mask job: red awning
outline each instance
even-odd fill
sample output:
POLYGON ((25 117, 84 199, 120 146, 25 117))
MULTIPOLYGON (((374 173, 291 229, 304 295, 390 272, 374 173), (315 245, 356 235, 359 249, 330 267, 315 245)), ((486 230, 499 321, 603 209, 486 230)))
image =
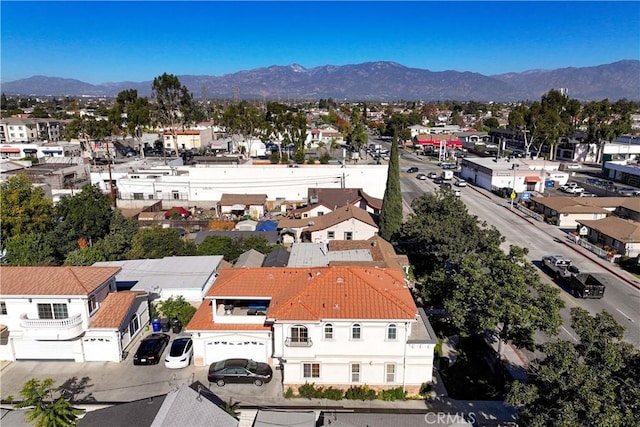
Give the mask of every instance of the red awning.
POLYGON ((538 176, 526 176, 525 178, 525 182, 540 182, 541 180, 542 179, 538 176))
POLYGON ((20 149, 18 148, 0 147, 0 152, 3 153, 20 153, 20 149))

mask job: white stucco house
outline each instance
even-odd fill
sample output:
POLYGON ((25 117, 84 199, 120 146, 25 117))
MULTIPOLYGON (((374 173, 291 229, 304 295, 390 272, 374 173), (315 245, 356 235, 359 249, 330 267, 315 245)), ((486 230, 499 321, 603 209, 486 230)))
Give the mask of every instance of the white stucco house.
POLYGON ((310 242, 327 242, 333 240, 366 240, 376 235, 378 231, 378 226, 373 215, 367 211, 351 205, 346 205, 325 214, 310 218, 294 219, 283 219, 278 222, 278 229, 284 244, 288 244, 301 241, 310 242))
POLYGON ((418 310, 405 283, 402 269, 343 267, 293 268, 289 267, 224 269, 186 329, 194 339, 194 363, 199 367, 225 358, 242 357, 281 366, 283 373, 283 386, 295 388, 307 382, 346 389, 353 385, 368 385, 376 389, 402 387, 410 393, 417 393, 422 383, 431 382, 436 337, 423 311, 418 310))
POLYGON ((42 360, 103 361, 118 362, 122 361, 133 340, 149 322, 148 298, 145 292, 116 292, 115 277, 120 270, 116 267, 3 267, 0 279, 0 360, 14 360, 27 359, 42 360))

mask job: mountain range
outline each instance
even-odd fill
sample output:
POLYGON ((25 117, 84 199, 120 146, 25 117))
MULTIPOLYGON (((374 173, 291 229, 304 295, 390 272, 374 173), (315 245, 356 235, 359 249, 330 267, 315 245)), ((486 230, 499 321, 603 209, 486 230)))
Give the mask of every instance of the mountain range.
MULTIPOLYGON (((280 100, 316 100, 322 98, 331 98, 335 100, 368 101, 418 100, 427 101, 447 100, 497 102, 537 100, 551 89, 567 89, 570 98, 582 101, 598 101, 606 98, 613 102, 623 98, 634 101, 640 100, 640 60, 622 60, 614 63, 587 67, 572 67, 549 70, 536 70, 487 76, 479 73, 452 71, 432 71, 409 67, 393 62, 384 61, 338 66, 327 65, 307 69, 297 64, 253 69, 220 76, 200 75, 177 75, 181 83, 191 91, 195 98, 220 99, 234 98, 280 100)), ((121 91, 135 88, 140 96, 150 96, 152 81, 136 82, 114 82, 95 85, 73 79, 41 76, 33 77, 2 83, 0 91, 6 95, 114 97, 121 91)))

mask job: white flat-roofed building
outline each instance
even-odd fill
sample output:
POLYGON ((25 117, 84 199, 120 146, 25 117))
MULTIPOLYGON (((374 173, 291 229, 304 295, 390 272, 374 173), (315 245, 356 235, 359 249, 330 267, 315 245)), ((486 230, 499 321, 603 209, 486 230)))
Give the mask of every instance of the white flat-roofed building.
POLYGON ((171 297, 175 299, 181 296, 187 301, 200 302, 212 286, 217 276, 219 267, 223 260, 223 256, 185 256, 181 257, 166 257, 159 259, 147 259, 99 262, 93 266, 107 266, 120 267, 121 271, 116 276, 116 286, 120 289, 129 289, 133 291, 142 291, 158 295, 160 300, 165 300, 171 297))

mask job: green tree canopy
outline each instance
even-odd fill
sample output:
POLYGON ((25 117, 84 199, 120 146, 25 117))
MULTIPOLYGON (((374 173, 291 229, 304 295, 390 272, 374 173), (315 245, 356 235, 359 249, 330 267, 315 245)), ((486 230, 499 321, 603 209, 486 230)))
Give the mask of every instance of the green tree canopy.
POLYGON ((44 191, 40 188, 34 188, 31 183, 23 173, 9 178, 0 185, 0 241, 4 245, 8 239, 33 232, 40 233, 45 233, 53 229, 55 222, 54 207, 52 201, 46 198, 44 191))
POLYGON ((167 228, 154 227, 152 228, 141 228, 133 237, 131 248, 128 255, 128 259, 142 259, 146 258, 155 259, 170 256, 182 256, 195 255, 195 246, 182 240, 180 235, 175 229, 167 228))
POLYGON ((31 232, 31 233, 15 236, 6 242, 8 264, 16 266, 42 266, 57 265, 55 246, 55 239, 52 233, 41 233, 31 232))
POLYGON ((187 325, 197 311, 196 307, 195 307, 185 300, 183 296, 180 296, 175 299, 171 297, 157 304, 157 309, 161 315, 169 319, 178 319, 185 328, 187 325))
POLYGON ((171 128, 174 133, 174 146, 176 153, 178 153, 177 140, 175 133, 179 126, 193 121, 195 106, 192 95, 185 86, 183 86, 177 77, 171 74, 164 73, 160 76, 154 78, 152 85, 152 98, 155 102, 155 114, 157 122, 162 126, 171 128))
POLYGON ((608 313, 604 312, 591 316, 586 310, 576 307, 571 310, 573 327, 581 340, 577 343, 564 341, 544 343, 541 348, 546 357, 533 361, 528 367, 528 383, 515 382, 508 394, 506 402, 518 408, 520 421, 525 426, 604 426, 617 427, 640 425, 640 352, 631 345, 621 340, 624 328, 608 313))
POLYGON ((197 246, 197 255, 222 255, 226 261, 231 262, 237 259, 242 252, 242 250, 238 244, 238 242, 230 237, 226 236, 208 236, 197 246))
POLYGON ((403 210, 400 181, 397 137, 394 136, 392 144, 388 167, 388 173, 382 208, 380 213, 379 230, 379 234, 384 240, 391 241, 397 235, 401 228, 403 219, 403 210))
POLYGON ((53 387, 54 381, 50 378, 41 381, 35 377, 26 382, 20 392, 24 400, 16 405, 19 408, 30 408, 26 411, 28 415, 26 422, 35 422, 35 427, 62 427, 73 426, 77 424, 78 418, 84 411, 73 407, 70 402, 62 397, 54 398, 53 393, 58 391, 53 387))
POLYGON ((87 247, 83 248, 80 248, 70 252, 67 256, 64 262, 64 266, 90 266, 97 262, 106 261, 104 254, 98 249, 94 247, 87 247))
POLYGON ((61 198, 56 207, 59 219, 56 228, 56 233, 59 239, 59 251, 64 255, 80 246, 79 241, 83 240, 86 244, 91 245, 109 233, 112 216, 111 200, 95 185, 85 185, 82 190, 74 195, 61 198))

